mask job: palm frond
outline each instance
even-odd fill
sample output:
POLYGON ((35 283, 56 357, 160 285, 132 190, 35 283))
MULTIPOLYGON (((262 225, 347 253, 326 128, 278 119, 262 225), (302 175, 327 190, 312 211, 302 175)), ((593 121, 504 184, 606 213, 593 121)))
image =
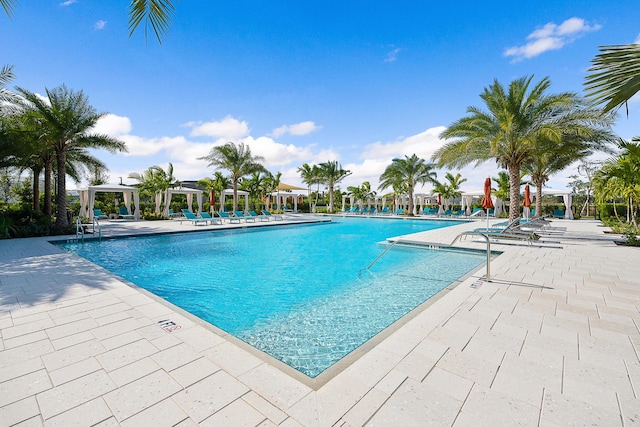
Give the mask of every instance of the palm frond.
POLYGON ((132 0, 130 6, 130 10, 129 29, 131 37, 141 23, 145 21, 144 29, 145 39, 148 39, 148 30, 150 26, 161 45, 164 37, 165 38, 170 26, 172 17, 175 10, 172 0, 132 0))
POLYGON ((640 44, 628 44, 626 45, 600 46, 600 52, 592 61, 593 65, 590 69, 585 81, 585 88, 588 98, 596 105, 605 104, 604 112, 619 108, 622 104, 626 105, 629 99, 640 90, 640 44))

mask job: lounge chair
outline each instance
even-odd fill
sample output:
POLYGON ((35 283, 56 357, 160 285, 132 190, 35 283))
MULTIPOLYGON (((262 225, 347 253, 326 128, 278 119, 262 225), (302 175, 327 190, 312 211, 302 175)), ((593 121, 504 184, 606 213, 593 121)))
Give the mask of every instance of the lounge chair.
POLYGON ((249 210, 248 212, 251 217, 259 219, 261 221, 269 221, 269 218, 265 215, 263 214, 261 215, 252 210, 249 210))
POLYGON ((94 218, 98 220, 104 219, 108 219, 110 218, 102 213, 101 209, 95 209, 93 210, 94 216, 94 218))
POLYGON ((423 210, 423 214, 425 215, 429 215, 432 216, 437 215, 438 211, 438 208, 426 208, 423 210))
POLYGON ((394 215, 400 215, 404 214, 404 209, 402 208, 397 209, 394 213, 394 215))
POLYGON ((176 218, 182 216, 182 214, 178 212, 174 212, 172 209, 168 209, 168 213, 169 217, 174 218, 176 218))
POLYGON ((385 206, 382 210, 377 212, 378 215, 389 215, 389 209, 391 209, 387 206, 385 206))
POLYGON ((449 210, 445 210, 440 216, 451 216, 453 212, 451 209, 447 209, 449 210))
POLYGON ((465 211, 463 210, 456 210, 458 211, 454 211, 451 215, 451 217, 460 217, 465 215, 465 211))
POLYGON ((135 219, 135 216, 130 214, 127 208, 125 207, 119 207, 119 211, 118 218, 127 219, 135 219))
POLYGON ((222 212, 218 212, 218 215, 221 219, 223 221, 226 219, 230 223, 241 223, 241 219, 236 217, 233 217, 226 213, 221 211, 222 212))
POLYGON ((483 216, 484 214, 484 210, 481 208, 474 208, 474 209, 470 216, 473 217, 479 216, 483 216))
POLYGON ((208 219, 202 218, 197 217, 194 213, 187 209, 182 209, 184 216, 179 219, 181 224, 184 221, 189 221, 193 223, 193 225, 203 224, 206 225, 209 221, 208 219))
POLYGON ((246 223, 247 222, 255 222, 255 218, 254 218, 250 216, 245 216, 243 211, 236 211, 232 214, 237 218, 244 219, 246 223))
POLYGON ((273 214, 270 211, 266 210, 262 210, 262 213, 269 218, 274 218, 275 221, 284 219, 281 215, 273 214))
POLYGON ((214 223, 222 225, 223 223, 222 219, 218 218, 213 218, 209 213, 205 212, 201 212, 200 215, 200 217, 209 221, 212 226, 214 223))
POLYGON ((555 209, 553 215, 554 219, 555 218, 563 219, 565 216, 565 211, 561 209, 555 209))

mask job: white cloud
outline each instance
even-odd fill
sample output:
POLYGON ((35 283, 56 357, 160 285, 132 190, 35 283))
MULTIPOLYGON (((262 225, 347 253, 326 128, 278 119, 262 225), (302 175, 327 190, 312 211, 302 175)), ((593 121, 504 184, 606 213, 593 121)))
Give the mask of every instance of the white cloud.
POLYGON ((219 121, 215 121, 202 123, 190 122, 184 125, 192 128, 190 136, 205 136, 229 139, 231 140, 244 137, 249 134, 250 130, 246 121, 240 121, 229 115, 219 121))
POLYGON ((123 135, 129 134, 132 128, 130 119, 128 117, 118 116, 114 114, 107 114, 100 119, 99 119, 93 129, 94 132, 109 135, 117 138, 123 135))
POLYGON ((98 20, 94 25, 94 29, 99 30, 100 30, 104 29, 107 23, 107 21, 102 20, 98 20))
POLYGON ((602 26, 598 24, 588 25, 583 18, 572 17, 566 20, 559 25, 552 22, 546 24, 542 27, 535 30, 527 36, 528 42, 523 45, 507 48, 502 54, 507 57, 513 57, 514 62, 535 57, 545 52, 560 49, 566 45, 571 43, 588 33, 599 30, 602 26))
POLYGON ((421 158, 429 160, 435 151, 443 145, 444 141, 439 138, 440 133, 447 128, 443 126, 428 129, 418 134, 402 138, 396 141, 383 143, 377 142, 367 145, 362 153, 361 157, 367 159, 385 159, 388 161, 395 157, 410 156, 414 154, 421 158))
POLYGON ((384 62, 395 62, 399 53, 402 49, 400 48, 395 48, 395 47, 389 52, 388 52, 386 57, 385 58, 384 62))
POLYGON ((636 39, 633 43, 636 44, 640 44, 640 34, 639 34, 636 39))
POLYGON ((296 124, 288 125, 284 125, 277 128, 272 131, 272 136, 277 138, 283 135, 288 134, 298 136, 306 135, 319 130, 323 127, 317 125, 312 121, 305 121, 296 124))
POLYGON ((60 6, 66 7, 71 5, 77 2, 77 0, 68 0, 61 3, 60 2, 60 6))

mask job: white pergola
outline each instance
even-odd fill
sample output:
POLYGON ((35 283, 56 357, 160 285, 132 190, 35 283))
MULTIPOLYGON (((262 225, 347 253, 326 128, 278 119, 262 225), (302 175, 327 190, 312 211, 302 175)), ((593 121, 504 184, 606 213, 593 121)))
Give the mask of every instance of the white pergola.
MULTIPOLYGON (((571 209, 572 205, 572 191, 567 189, 562 189, 542 188, 542 195, 557 196, 562 196, 565 207, 565 212, 564 219, 574 219, 573 214, 571 209)), ((530 192, 532 199, 532 204, 535 204, 535 199, 537 194, 537 190, 535 186, 530 185, 530 192)))
MULTIPOLYGON (((474 190, 472 191, 465 191, 461 192, 462 204, 462 208, 468 216, 472 213, 470 209, 474 198, 479 198, 484 196, 484 190, 474 190)), ((503 212, 504 206, 502 199, 499 198, 493 194, 491 194, 491 198, 494 206, 494 216, 497 217, 503 212)))
MULTIPOLYGON (((226 198, 226 196, 230 196, 233 197, 233 189, 225 189, 222 193, 220 200, 220 211, 224 213, 224 206, 226 198)), ((237 190, 238 197, 239 196, 244 196, 245 198, 245 210, 248 211, 249 209, 249 192, 241 190, 237 190)))
POLYGON ((80 216, 89 218, 93 220, 94 216, 94 212, 95 196, 96 192, 123 193, 123 197, 126 208, 131 214, 131 202, 133 202, 134 209, 133 214, 136 220, 140 220, 139 199, 139 192, 138 188, 114 184, 102 184, 79 189, 80 203, 81 207, 80 212, 80 216))
POLYGON ((281 210, 282 205, 286 205, 287 200, 290 196, 293 200, 293 209, 294 213, 297 213, 298 205, 298 201, 300 197, 304 197, 308 195, 308 189, 293 189, 286 191, 277 191, 270 194, 269 196, 275 198, 277 210, 281 210))
MULTIPOLYGON (((173 194, 185 194, 187 199, 187 205, 189 210, 192 211, 193 200, 193 196, 196 195, 196 200, 198 207, 198 211, 195 213, 200 213, 202 210, 202 206, 203 192, 202 190, 180 187, 182 188, 177 188, 167 189, 165 192, 165 203, 163 213, 165 217, 169 216, 168 212, 173 194)), ((156 210, 160 209, 159 208, 158 198, 156 194, 156 210)))

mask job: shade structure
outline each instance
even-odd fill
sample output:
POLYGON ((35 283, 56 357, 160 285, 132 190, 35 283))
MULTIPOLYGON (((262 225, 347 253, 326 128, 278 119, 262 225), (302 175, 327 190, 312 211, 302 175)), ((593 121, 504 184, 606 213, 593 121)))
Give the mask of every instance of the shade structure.
POLYGON ((169 216, 168 212, 173 194, 185 194, 187 199, 187 205, 189 210, 193 210, 192 203, 193 205, 193 195, 196 194, 196 200, 198 207, 197 213, 200 213, 202 209, 202 197, 204 191, 190 188, 184 188, 179 188, 167 189, 165 193, 165 204, 163 214, 166 218, 169 216))
POLYGON ((292 185, 284 183, 281 183, 277 185, 277 190, 281 191, 300 190, 308 190, 305 188, 299 187, 292 185))
POLYGON ((123 193, 123 197, 126 208, 131 214, 131 202, 133 202, 134 211, 133 212, 134 218, 140 220, 139 203, 139 190, 135 187, 113 184, 101 184, 103 185, 90 186, 79 190, 81 205, 80 216, 87 217, 93 220, 94 214, 93 210, 94 208, 95 196, 96 192, 108 192, 123 193))
POLYGON ((526 220, 530 218, 530 209, 531 203, 530 192, 530 188, 528 184, 525 187, 524 193, 523 206, 523 216, 526 220))

